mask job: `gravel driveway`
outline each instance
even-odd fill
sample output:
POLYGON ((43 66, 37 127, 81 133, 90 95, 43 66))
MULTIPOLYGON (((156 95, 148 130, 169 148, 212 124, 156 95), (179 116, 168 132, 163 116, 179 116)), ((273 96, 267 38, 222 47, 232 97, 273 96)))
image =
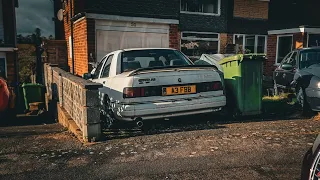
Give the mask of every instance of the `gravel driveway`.
POLYGON ((320 123, 316 120, 284 120, 238 123, 221 123, 203 124, 208 128, 200 128, 202 123, 183 130, 179 129, 175 131, 175 127, 168 126, 163 131, 149 135, 121 138, 111 138, 105 142, 89 145, 83 145, 74 137, 58 124, 0 127, 0 179, 250 179, 299 179, 301 162, 304 154, 311 146, 315 138, 320 132, 320 123))

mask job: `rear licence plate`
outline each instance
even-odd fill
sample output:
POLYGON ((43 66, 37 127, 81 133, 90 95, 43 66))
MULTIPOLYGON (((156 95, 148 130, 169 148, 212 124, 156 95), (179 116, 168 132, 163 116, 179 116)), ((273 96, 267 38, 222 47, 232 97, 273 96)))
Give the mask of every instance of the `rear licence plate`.
POLYGON ((162 94, 163 96, 176 95, 191 94, 196 93, 196 85, 191 85, 189 86, 179 86, 167 87, 163 87, 162 90, 162 94))

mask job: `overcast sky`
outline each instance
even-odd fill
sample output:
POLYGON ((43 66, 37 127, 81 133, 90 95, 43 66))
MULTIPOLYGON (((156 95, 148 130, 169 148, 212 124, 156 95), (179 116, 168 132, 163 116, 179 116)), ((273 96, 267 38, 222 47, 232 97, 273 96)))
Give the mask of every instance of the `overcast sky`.
POLYGON ((46 36, 53 35, 54 37, 54 24, 52 20, 53 14, 54 16, 53 9, 53 3, 49 0, 19 0, 19 8, 16 9, 17 17, 17 33, 20 34, 25 35, 32 34, 37 27, 41 29, 42 36, 46 36))

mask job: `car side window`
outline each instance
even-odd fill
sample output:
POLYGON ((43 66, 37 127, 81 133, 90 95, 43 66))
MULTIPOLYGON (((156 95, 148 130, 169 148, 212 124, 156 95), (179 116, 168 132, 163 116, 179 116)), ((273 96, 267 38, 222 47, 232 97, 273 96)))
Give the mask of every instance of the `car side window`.
POLYGON ((105 60, 105 58, 103 58, 98 65, 95 71, 94 72, 93 77, 92 75, 92 79, 98 79, 98 77, 102 67, 105 60))
POLYGON ((285 56, 282 61, 280 66, 281 66, 286 63, 287 63, 290 58, 292 54, 292 52, 291 52, 285 56))
POLYGON ((298 66, 297 65, 297 58, 296 60, 297 56, 297 52, 293 52, 290 58, 289 58, 287 63, 290 64, 294 67, 298 66))
POLYGON ((101 78, 104 78, 109 77, 110 68, 113 57, 113 55, 110 55, 107 59, 107 60, 104 66, 101 76, 101 78))

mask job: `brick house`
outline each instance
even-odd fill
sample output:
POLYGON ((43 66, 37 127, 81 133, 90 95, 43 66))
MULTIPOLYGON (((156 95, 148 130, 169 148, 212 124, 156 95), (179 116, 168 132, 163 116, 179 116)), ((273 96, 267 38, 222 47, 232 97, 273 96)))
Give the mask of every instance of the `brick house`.
POLYGON ((266 63, 264 71, 267 76, 272 76, 272 73, 276 67, 288 53, 294 49, 304 48, 305 47, 320 46, 320 17, 318 14, 318 7, 320 6, 320 2, 317 0, 283 0, 279 1, 271 1, 269 11, 272 12, 269 16, 268 30, 268 42, 267 55, 268 59, 266 63), (286 7, 284 11, 283 7, 286 7))
POLYGON ((251 52, 262 53, 266 53, 268 10, 269 0, 156 0, 142 0, 128 1, 124 0, 110 1, 97 0, 93 1, 77 0, 64 0, 63 4, 64 10, 64 20, 65 38, 67 42, 68 52, 68 62, 71 71, 78 75, 81 75, 89 71, 88 61, 94 61, 99 60, 106 54, 114 50, 126 48, 143 47, 169 47, 179 49, 190 57, 199 58, 202 53, 225 53, 228 44, 235 44, 238 51, 242 51, 247 50, 251 52))
POLYGON ((17 56, 17 52, 16 33, 16 19, 15 8, 18 7, 18 1, 16 0, 0 0, 0 68, 5 74, 7 79, 10 86, 15 86, 18 81, 17 56))
POLYGON ((269 0, 209 0, 211 1, 201 0, 195 1, 181 0, 180 15, 179 19, 181 35, 181 50, 186 54, 197 59, 204 53, 226 53, 227 45, 231 44, 236 45, 236 51, 239 52, 248 51, 258 53, 266 53, 266 42, 269 0), (192 48, 188 43, 190 43, 199 42, 197 47, 192 48), (200 6, 199 10, 194 8, 200 6))

